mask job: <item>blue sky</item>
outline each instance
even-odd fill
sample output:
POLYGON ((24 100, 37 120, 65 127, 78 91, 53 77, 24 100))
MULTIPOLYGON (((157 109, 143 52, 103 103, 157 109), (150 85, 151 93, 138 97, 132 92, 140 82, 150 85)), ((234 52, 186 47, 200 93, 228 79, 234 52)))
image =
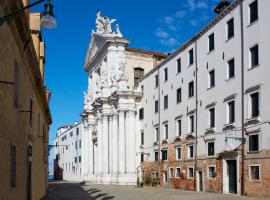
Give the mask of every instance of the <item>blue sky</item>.
MULTIPOLYGON (((124 0, 83 0, 77 1, 51 0, 54 6, 58 25, 57 29, 49 30, 43 29, 43 39, 46 43, 46 60, 45 73, 46 85, 52 92, 50 107, 53 119, 53 123, 50 128, 50 144, 52 144, 57 128, 65 124, 72 124, 76 121, 80 121, 79 115, 83 108, 83 92, 87 87, 87 75, 83 70, 83 66, 87 49, 90 39, 91 30, 95 28, 95 15, 97 10, 101 10, 102 14, 116 19, 124 36, 131 40, 131 46, 133 47, 165 52, 170 52, 174 50, 187 40, 215 16, 212 10, 219 0, 132 0, 128 1, 124 0)), ((42 11, 43 4, 32 9, 32 11, 42 11)))

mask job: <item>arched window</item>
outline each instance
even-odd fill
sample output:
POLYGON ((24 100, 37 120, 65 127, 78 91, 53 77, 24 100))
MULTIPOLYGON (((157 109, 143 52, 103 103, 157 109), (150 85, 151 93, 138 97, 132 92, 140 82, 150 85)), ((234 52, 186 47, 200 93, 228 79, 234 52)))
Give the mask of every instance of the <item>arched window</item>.
POLYGON ((136 85, 140 79, 144 76, 144 69, 142 68, 137 67, 139 68, 134 68, 134 85, 136 85))

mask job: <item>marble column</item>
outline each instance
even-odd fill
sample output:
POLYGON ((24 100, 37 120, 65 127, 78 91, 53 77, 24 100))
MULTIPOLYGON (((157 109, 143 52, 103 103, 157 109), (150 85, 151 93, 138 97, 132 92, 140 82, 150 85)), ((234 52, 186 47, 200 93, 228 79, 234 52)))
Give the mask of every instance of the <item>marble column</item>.
POLYGON ((98 146, 96 142, 94 144, 94 140, 93 142, 94 148, 93 146, 94 151, 93 156, 94 156, 93 161, 93 172, 95 176, 97 176, 98 168, 98 146))
POLYGON ((102 167, 103 163, 102 164, 103 156, 103 146, 102 142, 103 140, 102 135, 103 137, 102 130, 102 121, 100 117, 99 116, 97 123, 98 128, 97 133, 97 139, 98 137, 97 142, 98 142, 97 151, 97 163, 98 167, 96 169, 98 177, 96 178, 98 178, 98 182, 100 182, 103 169, 102 167))
POLYGON ((109 117, 109 138, 108 136, 109 142, 109 170, 110 176, 113 170, 113 145, 112 141, 113 139, 113 125, 112 120, 113 122, 113 117, 111 114, 109 117))
POLYGON ((134 111, 128 111, 126 120, 127 120, 126 139, 126 147, 127 145, 126 152, 126 160, 128 160, 128 162, 126 164, 126 172, 128 173, 132 173, 136 172, 136 144, 135 125, 135 115, 134 111))
POLYGON ((93 167, 94 169, 93 163, 94 155, 93 157, 94 149, 92 137, 93 135, 93 125, 91 126, 90 124, 90 137, 88 138, 89 142, 88 155, 88 174, 89 172, 88 177, 88 178, 91 182, 92 181, 93 175, 93 167))
POLYGON ((119 172, 120 174, 124 174, 125 172, 125 161, 126 163, 125 154, 125 124, 124 111, 120 111, 119 114, 119 155, 118 159, 119 163, 119 172))
POLYGON ((112 142, 112 153, 111 151, 112 159, 112 166, 113 182, 117 182, 118 168, 119 157, 118 156, 119 143, 118 142, 118 115, 115 113, 112 117, 112 134, 111 138, 112 142))
POLYGON ((107 176, 108 172, 108 152, 109 154, 108 149, 108 115, 103 115, 102 120, 102 131, 103 129, 102 134, 103 134, 102 137, 102 141, 103 139, 102 144, 103 150, 102 154, 103 152, 103 157, 102 170, 104 175, 106 174, 107 176))

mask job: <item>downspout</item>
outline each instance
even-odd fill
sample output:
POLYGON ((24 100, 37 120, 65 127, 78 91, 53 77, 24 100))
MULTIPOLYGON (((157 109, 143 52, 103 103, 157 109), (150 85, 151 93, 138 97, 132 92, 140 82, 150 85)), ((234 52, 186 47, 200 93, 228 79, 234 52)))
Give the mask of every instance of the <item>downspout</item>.
MULTIPOLYGON (((158 68, 157 72, 158 70, 158 110, 159 108, 158 113, 158 156, 159 154, 158 159, 159 167, 160 171, 160 175, 159 175, 161 178, 161 166, 162 166, 160 157, 161 149, 160 144, 161 146, 160 138, 161 140, 160 133, 161 128, 160 119, 161 107, 160 98, 161 100, 160 95, 160 83, 161 85, 160 80, 160 68, 158 68)), ((161 184, 161 179, 160 182, 161 184)), ((161 155, 162 157, 162 154, 161 155)))
POLYGON ((195 41, 195 83, 195 98, 196 114, 195 131, 195 152, 194 159, 195 157, 194 170, 194 191, 196 191, 197 181, 197 173, 196 175, 197 169, 197 152, 198 136, 198 132, 197 134, 198 128, 197 129, 198 125, 198 83, 197 74, 198 70, 197 61, 197 38, 195 41))
POLYGON ((244 42, 243 17, 243 1, 241 1, 240 8, 240 15, 241 33, 241 130, 242 136, 241 141, 242 145, 241 154, 241 163, 242 161, 241 170, 241 194, 243 197, 245 193, 244 184, 245 179, 244 176, 244 167, 245 169, 244 160, 244 152, 245 138, 244 119, 244 42))

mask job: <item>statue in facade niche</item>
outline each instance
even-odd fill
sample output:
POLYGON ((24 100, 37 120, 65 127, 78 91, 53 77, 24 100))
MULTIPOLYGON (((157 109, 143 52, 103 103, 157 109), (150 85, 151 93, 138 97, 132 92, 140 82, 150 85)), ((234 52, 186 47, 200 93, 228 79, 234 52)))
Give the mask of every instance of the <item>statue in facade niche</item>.
POLYGON ((126 62, 125 62, 121 60, 120 62, 119 60, 119 78, 117 79, 122 80, 127 80, 127 73, 126 66, 126 62))
POLYGON ((101 12, 99 10, 96 15, 96 33, 103 34, 113 34, 112 27, 112 23, 113 23, 117 20, 115 19, 109 19, 109 18, 105 16, 101 16, 101 12))
POLYGON ((110 77, 112 85, 116 85, 117 78, 116 73, 115 69, 116 70, 115 66, 112 66, 111 72, 111 76, 110 77))
POLYGON ((107 73, 105 69, 104 70, 104 66, 102 66, 100 72, 101 70, 101 78, 100 76, 101 80, 101 87, 106 85, 107 79, 106 75, 107 77, 107 73))

